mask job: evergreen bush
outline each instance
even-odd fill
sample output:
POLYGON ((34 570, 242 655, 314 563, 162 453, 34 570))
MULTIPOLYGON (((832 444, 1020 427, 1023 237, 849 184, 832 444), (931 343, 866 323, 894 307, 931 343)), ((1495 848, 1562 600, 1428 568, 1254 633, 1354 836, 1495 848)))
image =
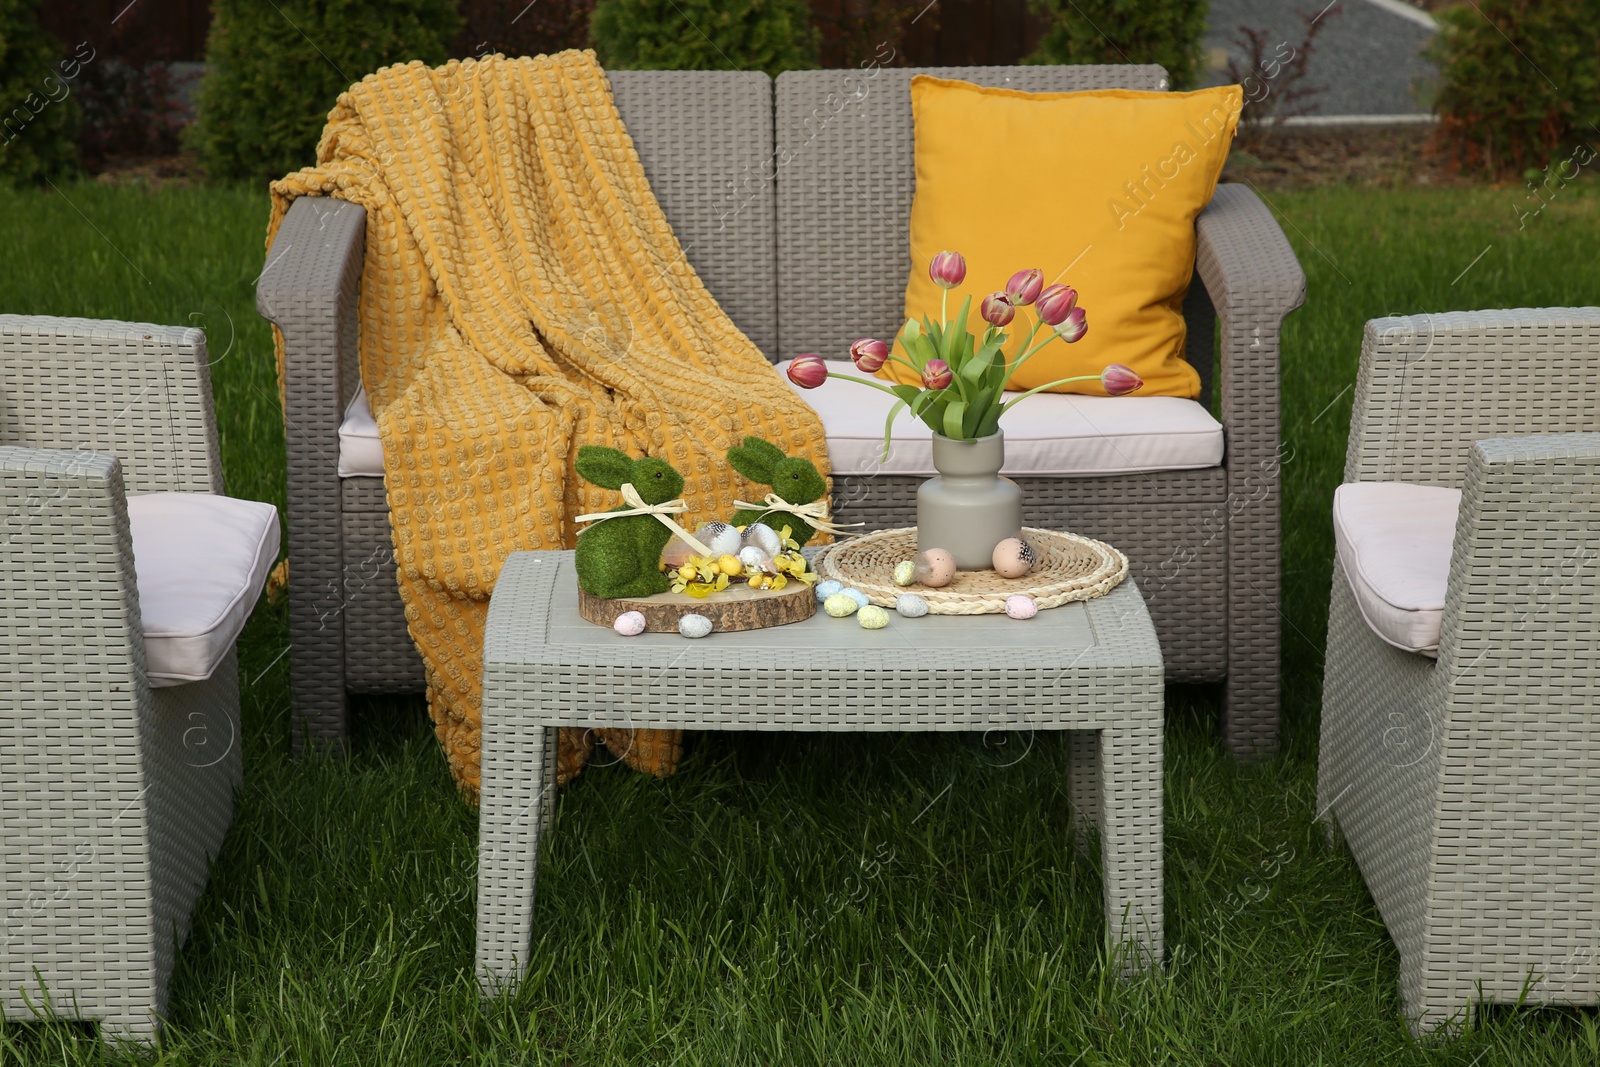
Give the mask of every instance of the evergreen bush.
POLYGON ((1048 18, 1048 26, 1037 50, 1026 61, 1034 63, 1063 64, 1161 64, 1168 72, 1174 89, 1191 89, 1202 66, 1202 44, 1208 6, 1206 0, 1029 0, 1035 11, 1048 18))
POLYGON ((817 68, 819 61, 818 35, 804 0, 598 0, 591 27, 591 41, 603 66, 619 69, 763 70, 774 76, 785 70, 817 68))
POLYGON ((1587 161, 1600 149, 1600 8, 1600 0, 1477 0, 1477 4, 1449 7, 1437 14, 1442 27, 1432 49, 1440 68, 1441 84, 1435 106, 1439 116, 1436 143, 1458 167, 1498 177, 1521 174, 1524 170, 1570 160, 1575 150, 1587 161))
POLYGON ((317 140, 340 93, 381 66, 418 59, 434 65, 447 59, 449 44, 461 23, 451 0, 215 0, 207 48, 207 73, 200 90, 198 118, 190 136, 209 175, 220 178, 271 179, 313 163, 317 140))
POLYGON ((77 104, 72 98, 72 81, 81 73, 83 56, 93 57, 93 48, 82 48, 83 55, 62 60, 62 46, 41 28, 37 16, 38 0, 0 0, 0 182, 18 185, 36 184, 76 167, 75 135, 77 123, 77 104))

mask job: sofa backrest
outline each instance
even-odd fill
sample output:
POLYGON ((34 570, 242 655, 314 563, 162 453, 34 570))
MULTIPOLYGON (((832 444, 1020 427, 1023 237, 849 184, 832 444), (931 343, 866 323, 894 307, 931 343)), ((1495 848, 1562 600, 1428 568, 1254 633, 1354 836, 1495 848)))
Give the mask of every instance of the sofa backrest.
POLYGON ((608 73, 618 110, 635 144, 650 184, 690 263, 730 317, 770 359, 779 349, 774 207, 776 198, 770 175, 773 156, 772 81, 763 71, 612 71, 608 73))
POLYGON ((987 66, 786 72, 778 77, 775 108, 778 185, 777 254, 780 275, 778 351, 783 359, 811 351, 832 359, 845 358, 850 343, 863 335, 891 339, 901 324, 910 263, 908 225, 915 182, 910 80, 918 73, 1028 91, 1069 91, 1106 88, 1165 90, 1166 71, 1154 65, 1107 65, 1103 66, 987 66))

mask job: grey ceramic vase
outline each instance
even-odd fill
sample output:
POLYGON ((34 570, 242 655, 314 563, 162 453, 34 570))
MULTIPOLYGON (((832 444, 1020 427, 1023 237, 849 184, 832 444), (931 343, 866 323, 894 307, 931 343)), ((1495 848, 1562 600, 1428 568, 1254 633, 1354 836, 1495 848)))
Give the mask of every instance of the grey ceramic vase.
POLYGON ((940 474, 923 482, 917 492, 918 552, 940 547, 952 553, 958 570, 991 569, 993 550, 1001 540, 1020 535, 1022 524, 1022 490, 1011 480, 998 475, 1004 461, 1003 431, 972 441, 953 440, 937 434, 933 435, 933 465, 940 474))

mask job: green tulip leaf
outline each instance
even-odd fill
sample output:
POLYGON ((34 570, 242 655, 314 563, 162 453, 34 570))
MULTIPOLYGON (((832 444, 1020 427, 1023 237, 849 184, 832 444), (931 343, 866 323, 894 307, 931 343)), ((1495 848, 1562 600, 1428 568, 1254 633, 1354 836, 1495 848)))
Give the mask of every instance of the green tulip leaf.
MULTIPOLYGON (((890 453, 892 427, 895 419, 901 411, 908 407, 908 402, 902 398, 895 403, 888 413, 885 424, 883 447, 881 461, 887 461, 890 453)), ((900 388, 910 390, 914 387, 902 386, 895 389, 898 395, 900 388)))
POLYGON ((944 408, 942 423, 944 436, 953 439, 962 439, 963 423, 963 416, 966 409, 966 402, 957 398, 944 408))

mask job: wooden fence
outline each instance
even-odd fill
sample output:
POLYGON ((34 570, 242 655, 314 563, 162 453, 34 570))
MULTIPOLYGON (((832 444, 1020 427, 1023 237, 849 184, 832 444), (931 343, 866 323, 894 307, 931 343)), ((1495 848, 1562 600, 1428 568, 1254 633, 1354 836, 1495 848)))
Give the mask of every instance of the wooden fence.
MULTIPOLYGON (((1038 44, 1041 23, 1023 0, 810 0, 822 38, 824 66, 852 66, 893 53, 893 65, 1015 64, 1038 44)), ((202 60, 210 15, 210 0, 49 0, 40 6, 43 25, 70 47, 87 39, 101 54, 169 60, 202 60)), ((458 0, 465 27, 455 42, 455 55, 466 56, 494 50, 523 55, 586 44, 590 0, 458 0)))

